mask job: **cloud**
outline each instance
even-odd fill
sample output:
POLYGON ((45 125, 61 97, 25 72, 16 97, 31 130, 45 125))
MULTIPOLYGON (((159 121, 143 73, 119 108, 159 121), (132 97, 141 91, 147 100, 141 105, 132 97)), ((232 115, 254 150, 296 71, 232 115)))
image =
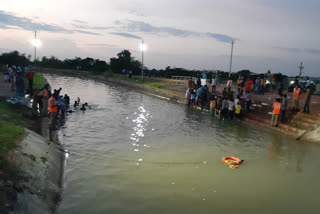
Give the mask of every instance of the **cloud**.
POLYGON ((11 27, 4 25, 0 23, 0 29, 11 29, 11 27))
POLYGON ((97 33, 88 31, 80 30, 75 30, 72 32, 78 32, 84 34, 94 35, 98 35, 101 36, 102 34, 97 33))
POLYGON ((112 29, 112 27, 106 26, 90 26, 86 24, 84 25, 85 24, 78 25, 80 24, 71 24, 76 28, 80 29, 84 29, 99 30, 103 30, 112 29))
POLYGON ((320 53, 320 49, 304 48, 294 48, 282 47, 278 46, 280 47, 274 47, 272 48, 276 49, 292 53, 306 53, 314 55, 319 55, 320 53))
POLYGON ((128 13, 136 16, 143 17, 147 17, 147 15, 143 14, 145 13, 139 12, 139 11, 135 9, 132 9, 128 11, 128 13))
POLYGON ((311 54, 316 54, 316 55, 320 54, 320 49, 313 49, 307 48, 303 50, 306 51, 304 52, 311 54))
POLYGON ((284 47, 276 46, 278 47, 273 47, 273 49, 276 49, 289 52, 294 53, 302 52, 304 50, 297 48, 292 48, 284 47))
POLYGON ((235 39, 229 36, 221 34, 217 34, 211 33, 207 32, 209 33, 206 33, 207 36, 215 39, 221 42, 224 42, 229 43, 233 40, 235 40, 235 39))
POLYGON ((103 47, 116 47, 116 45, 106 44, 87 44, 85 45, 90 46, 103 47))
POLYGON ((49 32, 62 33, 72 33, 76 32, 84 34, 95 35, 102 35, 97 33, 87 31, 79 30, 72 30, 68 29, 52 24, 48 24, 39 22, 35 22, 31 19, 30 18, 22 17, 17 16, 12 13, 7 12, 0 10, 0 29, 8 29, 13 28, 13 26, 26 30, 36 30, 49 32))
POLYGON ((109 34, 116 35, 123 37, 131 38, 138 39, 143 39, 141 37, 131 34, 127 33, 117 32, 112 32, 109 34))
POLYGON ((121 27, 121 29, 126 30, 130 32, 141 32, 155 34, 165 34, 177 37, 198 37, 203 36, 216 39, 217 41, 224 42, 228 42, 228 43, 235 39, 227 35, 221 34, 209 33, 211 32, 204 33, 186 30, 169 27, 157 27, 150 24, 144 22, 138 21, 129 20, 129 21, 125 23, 118 20, 117 20, 113 23, 121 27))
POLYGON ((15 26, 21 28, 25 30, 35 30, 35 29, 43 31, 54 32, 59 32, 70 33, 70 31, 62 27, 61 27, 51 24, 40 23, 34 22, 30 19, 25 17, 20 17, 13 15, 15 14, 5 12, 5 11, 0 10, 0 24, 2 24, 0 27, 2 26, 3 27, 15 26))
POLYGON ((74 20, 72 21, 78 23, 83 24, 88 24, 88 22, 79 20, 74 20))

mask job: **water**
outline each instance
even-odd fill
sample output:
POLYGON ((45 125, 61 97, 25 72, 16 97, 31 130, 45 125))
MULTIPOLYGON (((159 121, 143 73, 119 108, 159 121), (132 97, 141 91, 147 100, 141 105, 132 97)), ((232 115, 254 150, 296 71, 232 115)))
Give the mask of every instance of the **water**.
POLYGON ((200 112, 189 112, 182 106, 125 88, 102 84, 94 81, 55 76, 46 76, 53 88, 63 87, 63 93, 68 93, 73 101, 78 95, 83 102, 87 102, 93 107, 85 112, 77 111, 69 115, 66 122, 59 132, 59 140, 70 153, 67 161, 63 195, 58 210, 58 214, 71 213, 184 213, 297 213, 317 211, 319 202, 320 185, 317 183, 319 179, 320 147, 315 145, 301 143, 264 129, 240 122, 220 121, 200 112), (237 169, 231 169, 220 161, 222 157, 232 155, 248 161, 237 169))

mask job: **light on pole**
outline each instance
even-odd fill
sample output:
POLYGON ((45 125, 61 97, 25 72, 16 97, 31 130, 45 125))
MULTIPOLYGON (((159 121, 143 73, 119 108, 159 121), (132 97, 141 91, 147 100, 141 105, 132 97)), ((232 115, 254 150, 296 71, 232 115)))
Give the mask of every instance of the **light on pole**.
POLYGON ((141 79, 143 82, 143 74, 144 60, 144 52, 146 51, 147 47, 143 40, 142 41, 140 45, 140 49, 142 53, 142 62, 141 75, 141 79))
POLYGON ((36 55, 37 47, 40 47, 41 46, 41 42, 38 38, 37 40, 37 33, 38 32, 34 31, 34 39, 32 40, 32 44, 34 47, 34 71, 36 67, 36 55))
POLYGON ((231 51, 230 64, 229 75, 229 79, 231 76, 232 64, 233 50, 234 41, 232 41, 231 46, 231 51))

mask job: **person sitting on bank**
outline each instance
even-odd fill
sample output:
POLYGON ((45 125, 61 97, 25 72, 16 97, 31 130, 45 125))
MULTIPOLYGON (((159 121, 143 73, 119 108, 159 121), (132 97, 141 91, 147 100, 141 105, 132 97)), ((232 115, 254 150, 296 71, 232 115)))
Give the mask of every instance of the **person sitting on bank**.
POLYGON ((277 127, 275 126, 277 126, 278 118, 280 113, 281 107, 281 99, 279 98, 277 98, 273 105, 273 109, 271 121, 271 126, 277 127))
POLYGON ((80 109, 81 111, 85 111, 86 110, 85 105, 86 104, 82 104, 82 107, 80 109))
POLYGON ((55 98, 51 95, 48 101, 48 107, 50 119, 49 121, 49 125, 50 129, 55 129, 55 125, 56 117, 58 109, 58 106, 57 106, 55 98))

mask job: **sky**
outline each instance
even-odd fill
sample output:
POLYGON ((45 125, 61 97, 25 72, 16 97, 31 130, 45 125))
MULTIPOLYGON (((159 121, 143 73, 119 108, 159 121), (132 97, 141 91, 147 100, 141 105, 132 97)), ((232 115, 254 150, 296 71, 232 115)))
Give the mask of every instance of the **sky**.
POLYGON ((231 41, 234 40, 232 72, 248 69, 259 74, 268 70, 276 73, 280 72, 291 76, 298 75, 300 62, 304 63, 304 75, 311 76, 320 76, 320 32, 319 24, 320 16, 320 0, 164 0, 27 0, 0 0, 0 53, 16 50, 33 56, 33 48, 31 42, 34 35, 33 31, 37 29, 37 37, 41 40, 42 46, 36 49, 38 57, 47 56, 54 56, 60 59, 79 57, 89 57, 101 59, 107 61, 124 49, 128 49, 136 59, 141 60, 141 52, 139 48, 142 38, 147 45, 147 49, 144 55, 144 63, 149 68, 163 69, 168 66, 192 69, 220 70, 229 71, 231 48, 231 41))

